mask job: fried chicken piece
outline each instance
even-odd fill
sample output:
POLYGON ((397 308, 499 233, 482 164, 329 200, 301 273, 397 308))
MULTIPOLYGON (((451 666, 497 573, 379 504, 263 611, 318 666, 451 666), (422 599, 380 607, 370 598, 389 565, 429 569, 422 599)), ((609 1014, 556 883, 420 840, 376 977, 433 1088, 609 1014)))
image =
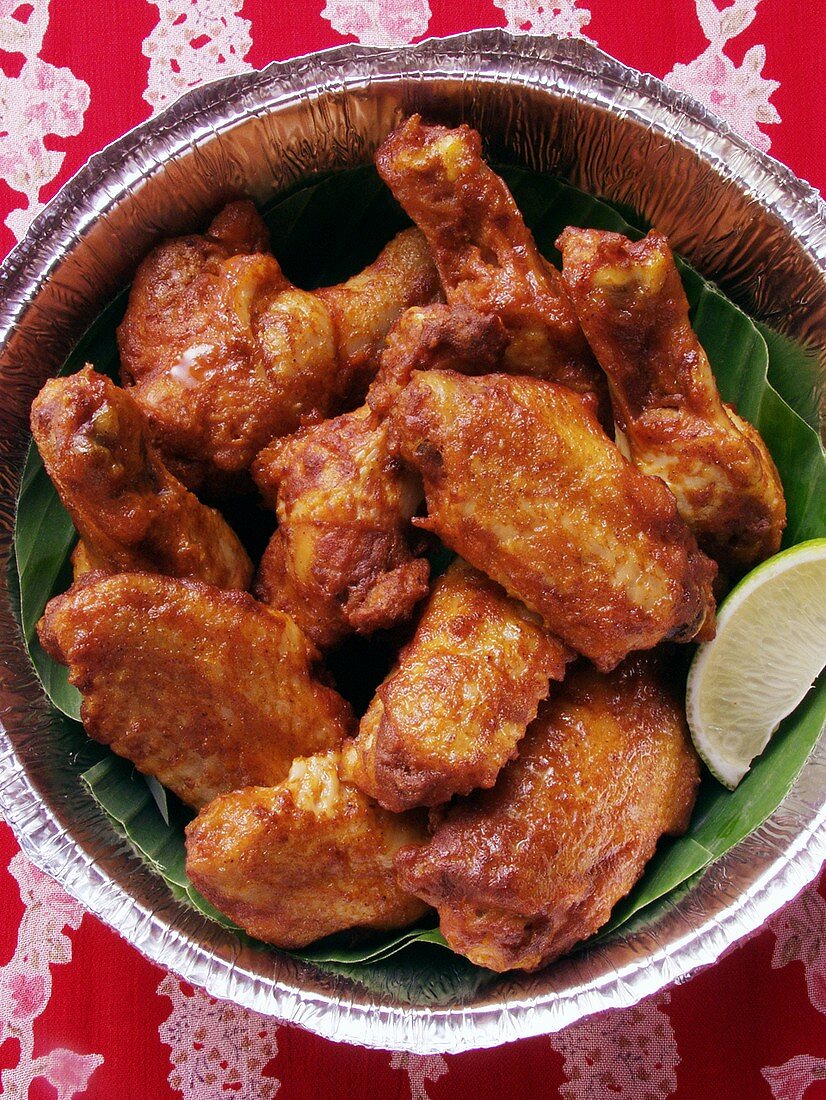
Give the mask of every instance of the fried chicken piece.
POLYGON ((517 754, 518 743, 536 714, 538 703, 547 696, 551 680, 562 680, 571 652, 542 627, 538 619, 477 570, 457 559, 437 582, 411 642, 402 650, 396 665, 379 689, 361 723, 359 737, 343 749, 343 774, 387 809, 398 812, 417 806, 433 806, 447 801, 454 795, 492 786, 503 765, 517 754))
POLYGON ((425 839, 424 816, 389 814, 338 777, 336 752, 295 760, 286 780, 276 787, 253 787, 220 796, 203 809, 186 830, 187 872, 194 885, 209 901, 251 935, 282 948, 298 949, 335 932, 351 929, 379 931, 407 927, 428 912, 426 906, 398 885, 392 860, 399 848, 425 839))
POLYGON ((380 371, 368 394, 369 405, 331 420, 307 427, 287 439, 275 441, 256 458, 252 473, 265 498, 276 508, 280 523, 261 561, 255 592, 262 601, 287 611, 320 648, 332 647, 353 631, 365 635, 405 620, 428 591, 429 565, 410 548, 410 520, 422 499, 421 481, 389 453, 384 415, 407 382, 414 367, 449 365, 469 370, 490 370, 501 358, 506 339, 498 319, 440 305, 407 309, 392 330, 382 356, 380 371))
POLYGON ((674 494, 680 514, 694 532, 701 548, 728 573, 740 574, 778 551, 786 518, 785 500, 778 472, 758 432, 722 401, 707 357, 689 323, 689 304, 666 237, 654 232, 636 243, 617 233, 568 228, 557 242, 563 254, 564 270, 584 330, 607 375, 618 428, 637 467, 664 480, 674 494))
POLYGON ((252 201, 242 200, 228 205, 214 218, 205 234, 194 234, 166 240, 154 249, 139 267, 133 282, 128 309, 117 334, 124 381, 136 382, 151 374, 169 356, 170 331, 173 326, 198 332, 205 322, 205 309, 208 297, 224 263, 236 255, 245 256, 270 253, 268 232, 252 201))
POLYGON ((75 557, 76 575, 91 569, 111 573, 141 571, 202 580, 217 587, 247 589, 252 578, 252 564, 239 540, 219 513, 203 504, 169 473, 151 442, 145 417, 128 393, 88 366, 77 374, 48 381, 32 404, 31 429, 47 471, 82 540, 75 557))
POLYGON ((449 371, 418 372, 396 402, 389 420, 396 448, 404 461, 423 474, 429 518, 416 521, 542 617, 545 627, 607 672, 632 650, 650 648, 666 638, 684 641, 713 634, 714 604, 711 588, 716 568, 698 549, 694 538, 677 514, 674 498, 660 480, 644 475, 622 456, 581 401, 566 388, 543 380, 502 375, 468 378, 449 371))
POLYGON ((350 405, 365 397, 368 386, 376 374, 389 331, 407 308, 430 303, 441 297, 441 287, 429 245, 419 230, 412 228, 401 232, 385 246, 375 262, 360 273, 339 285, 318 289, 315 293, 329 311, 336 334, 336 369, 342 373, 342 388, 350 405))
POLYGON ((284 609, 319 647, 330 647, 352 632, 367 634, 409 617, 414 606, 428 592, 429 562, 412 554, 408 539, 409 522, 421 499, 421 484, 387 449, 387 426, 366 405, 355 411, 303 429, 291 437, 274 443, 257 458, 253 475, 267 498, 277 495, 278 526, 260 564, 255 590, 261 602, 284 609))
MULTIPOLYGON (((358 402, 377 367, 380 350, 390 326, 406 307, 431 300, 439 286, 426 241, 416 230, 406 230, 387 245, 373 265, 343 284, 312 293, 291 286, 273 257, 262 252, 264 229, 228 237, 221 226, 231 220, 232 206, 214 221, 207 234, 164 242, 142 262, 133 284, 126 315, 118 333, 124 379, 149 420, 154 438, 173 472, 188 486, 220 493, 240 486, 253 459, 273 438, 295 431, 305 418, 318 418, 336 411, 345 400, 358 402)), ((243 204, 250 221, 258 217, 243 204)))
POLYGON ((501 317, 510 339, 503 370, 549 378, 565 385, 582 395, 601 417, 607 410, 606 384, 583 335, 562 276, 540 254, 504 181, 481 159, 481 136, 464 124, 454 129, 424 125, 416 114, 386 138, 376 155, 378 171, 402 206, 426 236, 435 259, 448 304, 468 306, 477 311, 501 317))
POLYGON ((381 359, 378 373, 367 392, 367 402, 373 411, 383 416, 388 414, 396 398, 409 382, 414 370, 449 369, 465 374, 480 375, 503 369, 508 343, 508 336, 499 316, 481 313, 464 305, 437 304, 407 309, 390 331, 381 359))
POLYGON ((75 581, 92 572, 112 572, 100 563, 84 541, 80 539, 76 544, 71 554, 72 574, 75 581))
POLYGON ((439 909, 441 931, 451 947, 476 963, 501 972, 512 968, 533 971, 567 952, 606 923, 614 904, 632 888, 663 834, 677 835, 687 828, 699 780, 698 762, 689 744, 681 705, 649 654, 633 657, 608 676, 581 662, 541 709, 520 746, 519 757, 504 768, 495 787, 454 804, 447 810, 428 843, 403 849, 396 858, 400 884, 439 909))
POLYGON ((152 775, 192 807, 200 808, 221 793, 256 784, 271 785, 284 779, 295 757, 333 748, 351 731, 352 714, 338 693, 314 680, 311 667, 318 654, 287 615, 263 607, 244 592, 225 592, 205 584, 143 574, 124 573, 109 577, 88 576, 49 603, 37 631, 45 651, 69 668, 71 681, 83 695, 81 717, 87 733, 133 763, 143 773, 152 775))

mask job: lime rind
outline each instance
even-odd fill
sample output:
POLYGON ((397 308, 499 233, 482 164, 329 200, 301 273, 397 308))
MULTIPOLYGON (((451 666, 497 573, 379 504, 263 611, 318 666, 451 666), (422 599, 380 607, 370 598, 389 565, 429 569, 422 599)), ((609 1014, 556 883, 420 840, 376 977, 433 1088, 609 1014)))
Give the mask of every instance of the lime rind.
POLYGON ((763 563, 739 583, 719 608, 717 636, 698 648, 689 673, 686 700, 687 717, 694 745, 713 776, 733 790, 750 768, 752 761, 763 751, 782 720, 797 708, 826 664, 826 538, 800 543, 763 563))

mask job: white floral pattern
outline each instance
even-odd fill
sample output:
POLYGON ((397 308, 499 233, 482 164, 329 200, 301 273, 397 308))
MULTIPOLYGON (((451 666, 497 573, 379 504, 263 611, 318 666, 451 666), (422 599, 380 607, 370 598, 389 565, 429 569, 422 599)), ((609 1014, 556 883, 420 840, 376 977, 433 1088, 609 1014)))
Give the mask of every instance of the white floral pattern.
POLYGON ((446 1059, 440 1055, 423 1056, 404 1052, 396 1052, 391 1055, 390 1064, 391 1069, 403 1069, 408 1075, 410 1086, 410 1100, 429 1100, 429 1094, 426 1087, 426 1082, 435 1082, 450 1071, 446 1059))
POLYGON ((148 80, 144 98, 155 109, 165 106, 188 90, 207 80, 233 75, 251 68, 244 60, 251 47, 250 21, 239 16, 244 0, 149 0, 159 11, 159 21, 143 43, 143 52, 150 61, 148 80))
POLYGON ((49 136, 68 137, 80 133, 90 98, 89 86, 69 70, 47 63, 39 56, 49 19, 49 0, 38 0, 24 5, 17 0, 0 0, 0 47, 9 52, 23 55, 24 59, 18 75, 10 76, 0 70, 0 177, 25 198, 25 205, 12 210, 4 222, 19 239, 43 205, 40 201, 41 188, 57 176, 65 156, 64 152, 47 148, 43 140, 49 136))
MULTIPOLYGON (((813 1057, 809 1055, 797 1055, 778 1067, 767 1067, 762 1070, 762 1074, 771 1089, 774 1100, 803 1100, 809 1086, 819 1082, 826 1087, 826 1059, 813 1057)), ((811 1100, 818 1100, 814 1095, 811 1100)), ((819 1091, 818 1096, 823 1095, 819 1091)))
POLYGON ((30 10, 21 5, 18 0, 0 0, 0 44, 4 50, 23 54, 27 57, 35 56, 39 51, 49 22, 49 0, 40 0, 30 5, 30 10))
POLYGON ((494 0, 495 6, 502 9, 506 17, 506 28, 513 33, 552 34, 568 37, 586 37, 583 33, 583 28, 589 24, 591 17, 590 10, 581 6, 585 0, 494 0))
POLYGON ((390 46, 407 44, 426 33, 431 16, 431 11, 427 0, 327 0, 321 14, 339 34, 355 36, 361 44, 377 46, 390 46))
POLYGON ((664 1100, 676 1091, 677 1085, 675 1070, 680 1061, 675 1034, 670 1020, 664 1009, 671 997, 666 993, 648 999, 630 1008, 610 1011, 570 1026, 552 1039, 552 1045, 563 1057, 567 1081, 560 1088, 560 1095, 567 1100, 604 1100, 608 1095, 614 1100, 664 1100))
POLYGON ((783 909, 770 920, 769 924, 776 937, 776 941, 771 964, 775 968, 783 967, 796 960, 803 963, 808 995, 811 1003, 819 1012, 826 1014, 826 901, 813 886, 804 892, 795 902, 783 909))
POLYGON ((276 1077, 261 1074, 277 1053, 276 1026, 272 1020, 230 1003, 217 1000, 167 974, 158 986, 158 993, 172 999, 172 1012, 159 1029, 160 1040, 171 1048, 169 1084, 183 1094, 183 1100, 212 1100, 219 1096, 236 1096, 243 1100, 273 1100, 281 1084, 276 1077))
POLYGON ((20 1045, 17 1065, 0 1073, 0 1092, 6 1100, 26 1100, 33 1080, 43 1079, 55 1088, 58 1100, 69 1100, 85 1090, 94 1071, 104 1060, 99 1054, 80 1054, 64 1048, 55 1048, 40 1056, 34 1057, 34 1023, 47 1007, 52 991, 52 965, 70 963, 72 955, 71 941, 64 932, 65 928, 78 929, 84 912, 53 880, 35 868, 19 852, 11 859, 8 869, 18 882, 25 912, 19 926, 17 947, 11 960, 0 969, 0 1045, 7 1039, 16 1039, 20 1045))
POLYGON ((720 10, 714 0, 696 0, 697 14, 704 33, 710 44, 699 57, 687 64, 676 64, 664 80, 677 90, 686 92, 703 102, 741 134, 761 149, 769 150, 771 138, 760 129, 760 125, 780 123, 780 116, 769 100, 780 82, 764 78, 762 72, 767 58, 764 45, 754 45, 744 54, 742 65, 736 66, 724 51, 725 46, 752 23, 761 0, 737 0, 720 10))

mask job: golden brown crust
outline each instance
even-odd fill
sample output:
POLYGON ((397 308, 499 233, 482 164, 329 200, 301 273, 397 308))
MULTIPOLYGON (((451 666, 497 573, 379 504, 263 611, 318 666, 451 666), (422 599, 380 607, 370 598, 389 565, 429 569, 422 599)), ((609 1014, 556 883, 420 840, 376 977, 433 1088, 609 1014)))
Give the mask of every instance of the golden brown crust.
POLYGON ((420 483, 387 449, 387 426, 365 405, 351 413, 306 428, 264 450, 254 465, 254 476, 267 500, 277 500, 279 525, 263 557, 256 581, 255 592, 262 601, 288 612, 316 644, 325 649, 352 632, 368 634, 408 618, 415 604, 428 592, 429 567, 426 560, 413 555, 409 541, 410 519, 421 499, 420 483))
POLYGON ((399 455, 423 475, 428 509, 427 528, 436 532, 445 543, 541 616, 548 629, 604 670, 612 669, 630 650, 650 648, 666 638, 683 641, 711 636, 715 616, 711 586, 715 571, 676 512, 675 500, 659 479, 647 477, 625 460, 578 398, 563 387, 543 380, 497 375, 471 379, 445 370, 416 374, 397 400, 389 421, 399 455))
POLYGON ((270 253, 269 233, 265 224, 252 201, 245 198, 228 204, 215 217, 208 228, 207 236, 224 247, 227 255, 265 253, 270 253))
POLYGON ((778 551, 786 516, 783 490, 776 468, 759 434, 721 401, 708 359, 689 323, 689 304, 666 237, 654 232, 636 243, 617 233, 568 228, 558 242, 564 258, 564 271, 584 330, 608 378, 617 421, 635 463, 647 473, 661 477, 674 493, 680 514, 694 532, 702 549, 730 573, 740 573, 778 551))
MULTIPOLYGON (((129 307, 117 334, 124 381, 132 384, 154 371, 159 361, 168 355, 170 320, 178 316, 181 327, 198 325, 199 301, 207 297, 211 288, 219 278, 222 264, 235 255, 269 254, 267 229, 252 202, 243 200, 228 205, 213 220, 205 234, 194 234, 167 240, 158 245, 139 266, 132 284, 129 307)), ((289 285, 282 276, 283 287, 289 285)))
POLYGON ((253 567, 241 543, 218 512, 204 505, 168 472, 151 442, 145 418, 128 393, 88 366, 77 374, 48 381, 32 404, 31 429, 47 471, 83 542, 76 558, 76 575, 91 569, 113 572, 142 571, 201 580, 221 588, 248 588, 253 567))
POLYGON ((449 369, 468 374, 485 374, 501 368, 509 339, 500 319, 494 315, 480 313, 466 306, 438 304, 407 309, 390 331, 381 359, 379 371, 367 394, 367 401, 373 411, 384 417, 388 414, 396 397, 408 383, 414 370, 449 369))
POLYGON ((253 936, 283 948, 299 949, 324 936, 347 929, 386 930, 405 927, 423 916, 428 907, 398 885, 392 859, 401 846, 424 840, 426 823, 420 814, 390 815, 338 777, 336 753, 296 760, 286 780, 274 788, 253 787, 221 796, 207 806, 187 828, 187 872, 194 885, 211 902, 253 936))
POLYGON ((650 654, 634 656, 608 676, 582 662, 544 705, 523 741, 517 759, 506 766, 493 790, 478 793, 448 808, 429 843, 401 851, 396 859, 401 884, 439 909, 441 930, 451 947, 478 964, 500 971, 515 968, 534 970, 565 953, 604 924, 616 902, 632 888, 663 834, 678 834, 686 829, 699 781, 698 763, 689 743, 681 707, 650 654))
POLYGON ((315 681, 310 668, 317 654, 288 616, 265 608, 243 592, 224 592, 204 584, 149 575, 124 573, 109 577, 89 575, 65 594, 50 601, 37 631, 45 651, 70 669, 70 679, 83 695, 81 715, 86 732, 155 777, 187 803, 198 808, 222 792, 253 784, 275 784, 285 777, 294 757, 335 747, 351 729, 352 717, 348 705, 333 691, 315 681))
POLYGON ((328 415, 363 393, 378 364, 378 353, 387 331, 404 308, 431 299, 438 288, 435 270, 421 234, 410 229, 390 242, 373 265, 340 286, 313 293, 291 287, 273 256, 254 250, 262 245, 262 233, 233 231, 220 223, 234 221, 228 209, 218 216, 207 235, 164 242, 142 262, 133 284, 126 315, 118 333, 124 379, 135 384, 131 391, 148 418, 153 435, 171 469, 186 485, 219 493, 240 486, 255 455, 275 437, 295 431, 305 419, 328 415))
POLYGON ((415 605, 427 592, 429 569, 426 562, 412 553, 410 520, 422 499, 421 481, 388 452, 385 416, 414 370, 449 365, 472 372, 489 370, 500 361, 507 341, 499 319, 439 304, 407 309, 392 328, 382 355, 380 372, 368 392, 368 405, 342 416, 310 426, 265 448, 253 464, 253 477, 268 503, 278 511, 279 525, 263 557, 256 582, 257 598, 288 612, 321 648, 331 647, 353 632, 367 634, 408 619, 415 605))
POLYGON ((346 775, 387 809, 399 812, 415 806, 433 806, 480 787, 491 787, 504 764, 516 755, 518 743, 550 686, 549 680, 562 680, 570 651, 545 631, 536 617, 479 572, 458 559, 438 582, 426 606, 415 634, 382 685, 361 722, 359 737, 342 751, 346 775))
POLYGON ((605 381, 586 343, 562 276, 541 256, 505 183, 482 161, 480 135, 465 125, 453 129, 424 125, 416 114, 387 137, 375 156, 379 173, 430 244, 449 305, 465 306, 501 318, 510 339, 503 369, 554 379, 586 397, 600 414, 608 408, 605 381))
POLYGON ((71 553, 72 575, 75 582, 91 572, 101 572, 105 573, 110 571, 96 559, 94 553, 80 538, 71 553))
POLYGON ((405 310, 431 301, 440 294, 439 281, 429 247, 423 235, 415 228, 400 233, 384 248, 375 262, 359 274, 339 285, 320 289, 316 292, 329 311, 335 327, 337 343, 337 370, 347 379, 346 400, 351 406, 364 398, 369 384, 375 375, 388 333, 405 310))

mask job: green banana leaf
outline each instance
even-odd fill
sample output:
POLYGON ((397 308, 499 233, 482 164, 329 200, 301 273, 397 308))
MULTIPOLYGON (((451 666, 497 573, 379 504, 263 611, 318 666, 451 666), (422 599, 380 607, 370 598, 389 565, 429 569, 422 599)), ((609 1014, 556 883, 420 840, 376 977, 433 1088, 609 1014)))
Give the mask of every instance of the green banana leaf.
MULTIPOLYGON (((760 430, 778 466, 787 496, 789 520, 783 546, 826 534, 826 459, 814 426, 817 422, 812 396, 813 353, 785 337, 756 324, 689 265, 679 263, 691 308, 692 324, 708 354, 723 397, 760 430)), ((620 928, 636 928, 673 901, 697 873, 760 825, 779 805, 808 757, 826 718, 826 684, 822 680, 787 720, 737 790, 729 793, 705 773, 697 806, 686 836, 662 844, 635 890, 618 905, 600 940, 620 928)), ((372 168, 365 167, 324 177, 271 204, 265 211, 275 254, 294 283, 309 288, 340 281, 372 261, 382 245, 408 221, 372 168)), ((72 722, 61 721, 79 738, 79 697, 66 675, 38 646, 35 627, 48 600, 70 583, 69 557, 76 535, 33 448, 25 470, 18 507, 15 540, 20 596, 20 618, 32 660, 49 698, 72 722)), ((421 1003, 462 1002, 491 980, 491 974, 450 953, 437 929, 421 928, 359 944, 337 936, 296 955, 330 972, 348 976, 376 991, 421 1003)), ((185 876, 183 828, 190 814, 171 796, 149 786, 127 763, 100 749, 81 777, 119 834, 164 878, 174 896, 227 928, 235 927, 196 892, 185 876)), ((501 169, 544 255, 559 263, 554 242, 566 224, 611 229, 639 237, 645 223, 553 178, 521 169, 501 169)), ((88 362, 117 378, 118 363, 114 332, 126 305, 123 294, 94 324, 64 366, 68 373, 88 362)), ((79 769, 90 754, 76 753, 79 769)))

